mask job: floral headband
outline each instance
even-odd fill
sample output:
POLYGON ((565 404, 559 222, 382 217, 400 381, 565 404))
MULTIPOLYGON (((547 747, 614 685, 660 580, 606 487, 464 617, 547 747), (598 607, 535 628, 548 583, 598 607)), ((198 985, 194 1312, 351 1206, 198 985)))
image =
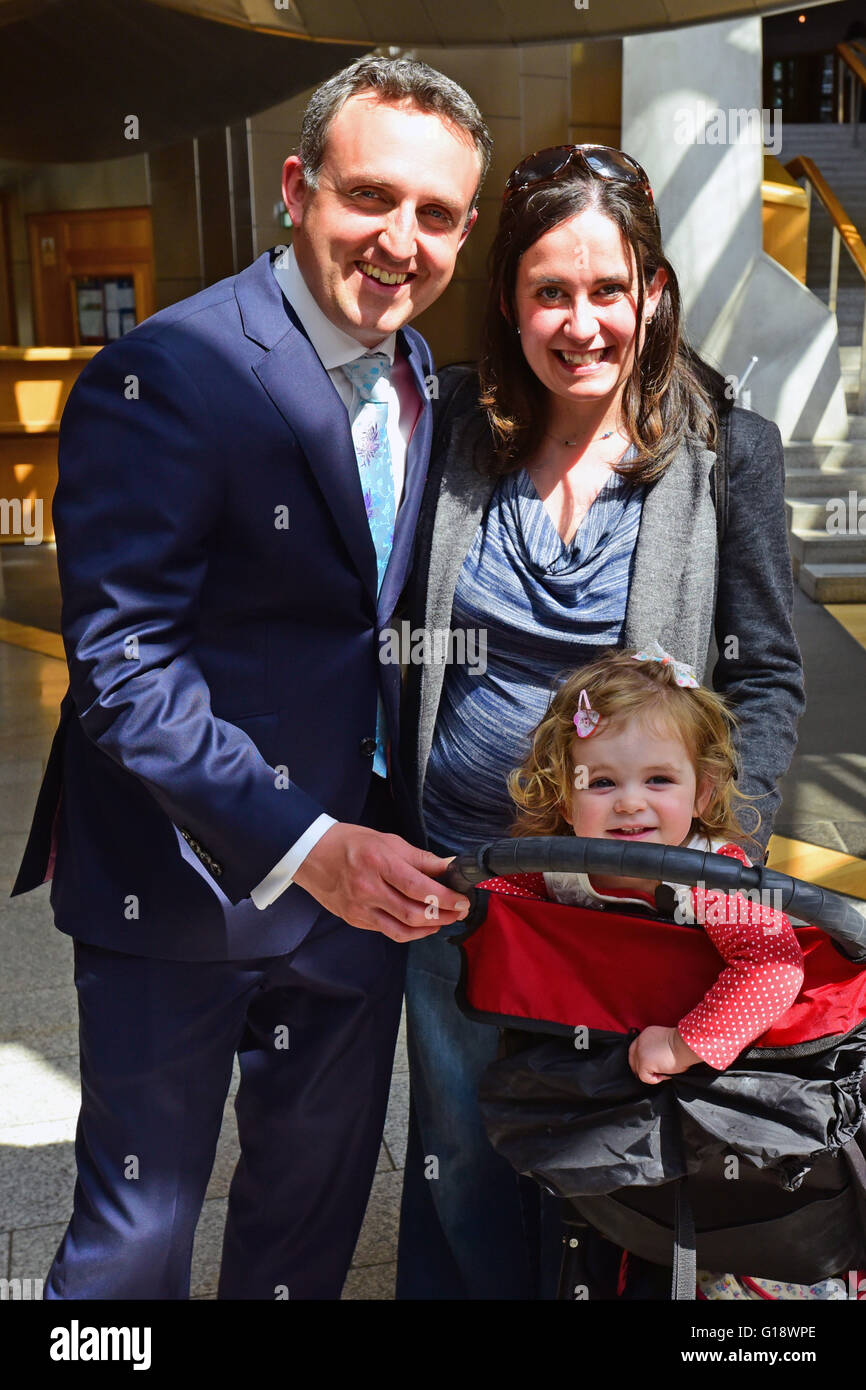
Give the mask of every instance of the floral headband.
MULTIPOLYGON (((677 686, 685 688, 696 688, 700 685, 695 668, 685 663, 678 662, 655 641, 648 648, 632 654, 632 659, 643 661, 657 661, 672 668, 677 686)), ((598 731, 601 715, 592 708, 587 693, 584 689, 580 694, 577 710, 573 718, 578 738, 586 738, 598 731)))

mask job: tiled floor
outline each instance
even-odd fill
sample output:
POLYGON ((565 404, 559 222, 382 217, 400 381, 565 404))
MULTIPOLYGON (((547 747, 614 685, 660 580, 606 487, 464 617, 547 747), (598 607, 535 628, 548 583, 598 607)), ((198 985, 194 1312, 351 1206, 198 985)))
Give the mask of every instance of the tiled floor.
MULTIPOLYGON (((71 941, 53 928, 46 887, 10 902, 9 897, 66 680, 57 635, 37 625, 54 611, 36 598, 52 600, 49 581, 53 560, 45 553, 28 599, 23 557, 1 557, 6 576, 6 608, 0 606, 0 1063, 0 1277, 38 1280, 44 1277, 68 1218, 74 1181, 73 1139, 78 1102, 77 1036, 71 941)), ((798 594, 795 618, 806 661, 810 707, 801 727, 800 749, 787 779, 774 862, 796 874, 866 897, 866 747, 862 717, 866 672, 863 614, 846 613, 841 621, 798 594)), ((393 1078, 388 1118, 371 1199, 344 1294, 347 1299, 393 1299, 396 1235, 408 1105, 408 1081, 405 1045, 401 1037, 393 1078)), ((193 1254, 193 1298, 214 1297, 228 1184, 238 1149, 230 1097, 193 1254)))

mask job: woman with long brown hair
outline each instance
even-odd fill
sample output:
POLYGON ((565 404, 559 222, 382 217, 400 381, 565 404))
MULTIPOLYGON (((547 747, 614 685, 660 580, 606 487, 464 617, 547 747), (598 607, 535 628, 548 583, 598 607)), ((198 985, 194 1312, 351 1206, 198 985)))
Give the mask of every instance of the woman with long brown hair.
MULTIPOLYGON (((731 701, 739 721, 743 790, 755 810, 754 835, 766 846, 778 800, 776 785, 790 763, 803 701, 802 668, 791 624, 792 581, 785 526, 782 445, 775 425, 737 408, 724 420, 725 449, 710 375, 682 340, 677 276, 665 257, 650 183, 640 166, 623 152, 599 146, 565 146, 531 155, 509 177, 490 264, 490 289, 480 370, 450 369, 441 375, 436 439, 418 537, 412 625, 466 634, 453 648, 476 658, 414 667, 407 698, 405 765, 414 767, 418 809, 430 847, 443 854, 469 848, 508 833, 515 813, 507 792, 508 773, 521 763, 561 675, 591 661, 604 648, 653 644, 704 673, 714 635, 718 653, 706 681, 731 701)), ((538 1244, 539 1214, 534 1185, 522 1185, 487 1143, 474 1099, 479 1075, 496 1053, 496 1032, 462 1018, 453 999, 459 954, 441 933, 411 945, 407 993, 412 1094, 398 1270, 399 1298, 522 1298, 545 1296, 550 1276, 538 1244)))

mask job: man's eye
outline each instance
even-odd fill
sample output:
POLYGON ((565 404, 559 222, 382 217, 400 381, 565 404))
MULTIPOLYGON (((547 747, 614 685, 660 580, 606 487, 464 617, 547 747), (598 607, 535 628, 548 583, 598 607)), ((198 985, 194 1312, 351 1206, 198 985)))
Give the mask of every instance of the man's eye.
POLYGON ((369 189, 361 189, 354 192, 353 197, 358 201, 378 202, 382 200, 382 195, 377 190, 369 189))
POLYGON ((428 217, 444 226, 450 226, 452 223, 451 215, 444 209, 435 206, 422 209, 422 216, 428 217))

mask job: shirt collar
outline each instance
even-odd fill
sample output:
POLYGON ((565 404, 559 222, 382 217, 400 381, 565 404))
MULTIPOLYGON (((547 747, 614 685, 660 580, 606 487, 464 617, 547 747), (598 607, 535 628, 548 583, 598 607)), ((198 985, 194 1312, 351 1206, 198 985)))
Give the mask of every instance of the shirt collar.
MULTIPOLYGON (((329 371, 353 361, 373 349, 369 349, 331 322, 319 306, 304 279, 291 246, 287 252, 273 262, 273 273, 282 292, 293 308, 324 368, 329 371)), ((374 350, 385 354, 393 365, 396 348, 396 331, 384 339, 374 350)))

